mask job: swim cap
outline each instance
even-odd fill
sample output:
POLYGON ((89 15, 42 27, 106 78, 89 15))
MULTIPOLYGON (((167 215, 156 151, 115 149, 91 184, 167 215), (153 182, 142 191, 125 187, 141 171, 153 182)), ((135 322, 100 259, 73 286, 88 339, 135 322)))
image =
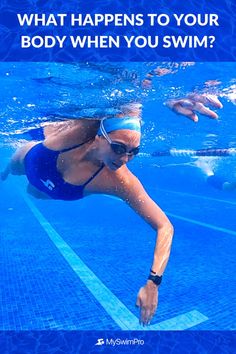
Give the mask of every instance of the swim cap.
MULTIPOLYGON (((140 133, 141 133, 141 126, 140 121, 138 118, 132 117, 126 117, 124 118, 108 118, 103 120, 102 122, 103 126, 105 129, 106 133, 109 133, 113 131, 125 129, 136 131, 140 133)), ((98 131, 97 135, 101 136, 102 134, 101 127, 98 131)))

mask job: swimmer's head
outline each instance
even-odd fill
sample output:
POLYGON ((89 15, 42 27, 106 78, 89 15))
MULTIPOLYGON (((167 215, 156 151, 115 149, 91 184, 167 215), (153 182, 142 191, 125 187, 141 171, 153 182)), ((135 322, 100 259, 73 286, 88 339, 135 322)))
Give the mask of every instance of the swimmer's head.
POLYGON ((113 170, 116 170, 133 158, 139 152, 139 148, 141 135, 141 127, 140 120, 134 117, 129 117, 125 118, 115 118, 105 119, 101 121, 100 128, 97 135, 99 140, 102 139, 99 146, 103 162, 104 162, 107 167, 113 170))
POLYGON ((140 119, 133 117, 128 117, 124 118, 111 118, 103 119, 101 122, 97 135, 101 136, 104 135, 104 132, 108 134, 109 133, 113 131, 120 130, 129 130, 136 131, 141 134, 141 124, 140 119))

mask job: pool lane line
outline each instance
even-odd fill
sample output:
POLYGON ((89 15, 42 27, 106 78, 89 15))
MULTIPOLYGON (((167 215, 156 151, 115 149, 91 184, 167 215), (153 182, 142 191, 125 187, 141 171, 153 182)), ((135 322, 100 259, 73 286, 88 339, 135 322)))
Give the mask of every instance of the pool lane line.
POLYGON ((149 329, 154 330, 184 330, 193 327, 194 322, 194 326, 208 320, 208 317, 207 317, 196 310, 194 310, 189 312, 172 318, 153 325, 149 327, 149 329))
MULTIPOLYGON (((221 232, 231 235, 235 236, 236 234, 236 232, 232 230, 221 227, 218 227, 214 225, 206 223, 200 221, 185 217, 175 214, 169 212, 165 210, 165 212, 167 215, 183 221, 198 225, 204 227, 221 232)), ((114 198, 115 199, 122 202, 124 201, 120 199, 115 197, 114 198)), ((175 193, 179 193, 177 192, 172 192, 175 193)), ((162 191, 166 191, 168 190, 164 190, 162 191)), ((110 197, 113 198, 112 196, 110 197)), ((206 198, 208 199, 207 196, 206 198)), ((185 194, 184 192, 183 194, 185 194)), ((204 196, 203 198, 205 198, 204 196)))
POLYGON ((41 213, 31 200, 23 193, 22 194, 23 198, 30 209, 55 246, 84 284, 100 304, 119 327, 123 330, 181 330, 188 329, 201 323, 207 320, 208 318, 199 312, 195 310, 189 312, 161 322, 147 327, 143 327, 139 325, 138 318, 130 312, 122 302, 110 291, 80 258, 56 231, 41 213))
POLYGON ((187 222, 200 226, 214 230, 225 233, 231 235, 236 236, 236 232, 232 230, 221 227, 217 227, 217 226, 196 220, 189 218, 178 215, 165 211, 165 212, 167 215, 180 220, 183 221, 187 222))
MULTIPOLYGON (((224 200, 216 198, 209 197, 196 195, 194 194, 182 192, 174 191, 158 188, 156 189, 155 190, 156 192, 161 191, 161 192, 165 192, 179 195, 184 196, 189 196, 194 198, 198 198, 206 200, 214 201, 228 204, 235 205, 236 205, 236 202, 232 201, 224 200)), ((152 190, 153 190, 155 189, 153 187, 152 190)))

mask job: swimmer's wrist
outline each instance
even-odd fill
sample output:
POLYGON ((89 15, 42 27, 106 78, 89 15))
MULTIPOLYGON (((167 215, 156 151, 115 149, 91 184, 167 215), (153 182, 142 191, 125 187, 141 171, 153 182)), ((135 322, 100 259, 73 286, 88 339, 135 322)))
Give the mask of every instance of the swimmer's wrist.
POLYGON ((153 281, 148 279, 146 283, 146 287, 151 289, 155 290, 159 291, 158 290, 160 286, 161 285, 156 285, 153 281))
POLYGON ((156 285, 158 287, 159 287, 162 281, 162 274, 161 276, 156 273, 156 272, 151 269, 150 268, 150 273, 148 277, 148 281, 150 281, 156 285))

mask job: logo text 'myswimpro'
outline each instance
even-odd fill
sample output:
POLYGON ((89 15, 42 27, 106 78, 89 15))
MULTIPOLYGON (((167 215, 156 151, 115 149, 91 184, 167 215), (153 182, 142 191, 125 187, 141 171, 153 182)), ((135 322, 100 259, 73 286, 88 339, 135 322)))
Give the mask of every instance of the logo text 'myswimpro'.
POLYGON ((113 339, 114 338, 110 339, 106 339, 106 345, 114 346, 127 345, 144 345, 144 340, 138 339, 139 338, 127 339, 128 338, 124 339, 119 338, 113 339))

